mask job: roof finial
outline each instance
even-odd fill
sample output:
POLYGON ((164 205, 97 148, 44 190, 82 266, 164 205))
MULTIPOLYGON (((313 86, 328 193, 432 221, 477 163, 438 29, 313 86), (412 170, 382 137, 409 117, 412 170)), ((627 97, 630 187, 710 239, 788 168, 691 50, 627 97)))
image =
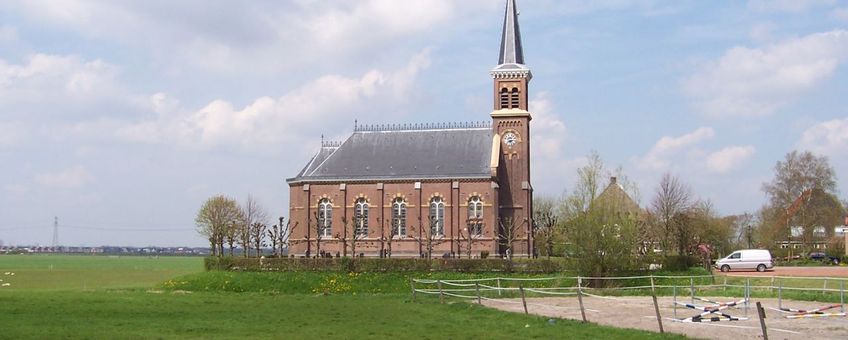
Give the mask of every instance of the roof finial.
POLYGON ((499 65, 508 64, 524 64, 524 59, 518 20, 518 11, 516 7, 516 0, 507 0, 506 5, 504 22, 499 59, 499 65))
POLYGON ((354 124, 354 131, 357 131, 358 125, 358 121, 359 120, 355 119, 354 124))

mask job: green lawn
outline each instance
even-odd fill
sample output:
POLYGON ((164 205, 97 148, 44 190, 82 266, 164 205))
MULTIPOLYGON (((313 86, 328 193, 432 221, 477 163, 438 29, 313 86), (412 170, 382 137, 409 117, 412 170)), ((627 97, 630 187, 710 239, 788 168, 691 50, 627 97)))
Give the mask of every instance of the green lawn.
POLYGON ((0 291, 11 290, 79 290, 109 288, 143 288, 152 286, 173 277, 203 271, 203 259, 199 257, 158 257, 130 256, 101 256, 81 255, 77 256, 61 255, 0 255, 0 280, 11 285, 0 288, 0 291), (6 271, 15 275, 5 275, 6 271))
MULTIPOLYGON (((381 339, 385 338, 444 339, 592 338, 649 339, 682 338, 641 331, 620 329, 499 311, 461 302, 439 304, 437 299, 421 297, 416 302, 410 301, 408 276, 422 277, 426 274, 261 273, 203 272, 202 259, 186 257, 137 257, 0 255, 0 278, 11 285, 0 288, 0 338, 26 339, 73 338, 240 338, 251 337, 297 339, 381 339)), ((491 276, 484 274, 430 273, 431 278, 461 278, 491 276)))
POLYGON ((15 325, 3 329, 0 337, 11 338, 244 338, 249 337, 299 339, 390 339, 461 339, 578 338, 639 339, 680 338, 673 336, 663 337, 653 333, 580 324, 574 321, 556 320, 549 323, 547 318, 502 312, 465 303, 439 304, 430 299, 422 302, 409 302, 409 297, 394 294, 324 295, 280 295, 251 293, 201 293, 183 294, 120 290, 91 292, 17 292, 0 295, 0 325, 15 325))

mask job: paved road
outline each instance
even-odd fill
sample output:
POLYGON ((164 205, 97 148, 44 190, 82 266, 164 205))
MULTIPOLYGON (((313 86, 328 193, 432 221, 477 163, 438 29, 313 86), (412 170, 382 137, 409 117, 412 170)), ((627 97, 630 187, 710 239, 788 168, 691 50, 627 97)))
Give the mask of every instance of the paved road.
MULTIPOLYGON (((726 274, 730 276, 738 275, 751 276, 794 276, 817 277, 848 277, 848 266, 830 266, 808 267, 786 267, 776 266, 773 271, 760 272, 752 271, 733 271, 726 274)), ((716 269, 716 274, 724 274, 717 270, 716 269)))

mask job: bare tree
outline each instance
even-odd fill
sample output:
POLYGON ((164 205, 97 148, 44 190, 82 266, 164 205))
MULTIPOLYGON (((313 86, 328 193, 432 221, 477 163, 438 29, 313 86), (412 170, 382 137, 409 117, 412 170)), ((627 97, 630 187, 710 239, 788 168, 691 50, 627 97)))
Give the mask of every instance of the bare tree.
POLYGON ((240 221, 237 220, 227 224, 225 231, 226 242, 229 248, 229 255, 232 256, 234 255, 234 249, 238 238, 240 227, 240 221))
POLYGON ((213 256, 223 256, 223 245, 227 228, 230 224, 238 222, 241 217, 236 201, 222 195, 209 198, 202 206, 195 219, 198 233, 206 237, 210 244, 213 256))
POLYGON ((272 250, 272 255, 275 257, 279 257, 280 253, 278 253, 278 242, 280 241, 279 237, 280 231, 280 227, 278 224, 274 224, 266 231, 267 235, 267 239, 272 243, 270 243, 272 250))
POLYGON ((815 188, 820 189, 832 194, 836 192, 836 177, 834 169, 830 165, 827 156, 818 156, 808 151, 800 152, 796 150, 785 155, 784 161, 778 161, 774 168, 775 176, 772 181, 763 184, 763 191, 768 195, 771 206, 786 209, 799 197, 806 191, 815 188))
POLYGON ((498 237, 503 247, 506 257, 511 261, 514 255, 514 243, 519 237, 521 228, 523 227, 526 222, 520 223, 516 223, 515 219, 511 217, 501 217, 499 221, 498 237))
MULTIPOLYGON (((264 237, 265 229, 267 226, 268 212, 249 194, 242 208, 242 213, 243 217, 242 222, 242 242, 246 245, 245 252, 250 253, 250 249, 251 245, 261 244, 264 237), (262 225, 261 230, 257 230, 257 223, 262 225), (256 239, 260 239, 258 243, 256 239)), ((262 250, 260 246, 256 248, 256 257, 259 257, 262 250)))
POLYGON ((558 217, 554 210, 554 200, 550 198, 539 198, 534 201, 533 207, 535 211, 534 214, 534 235, 536 235, 536 239, 542 241, 544 244, 544 250, 548 260, 553 252, 555 234, 558 223, 558 217))
POLYGON ((482 221, 479 219, 469 219, 466 224, 465 228, 459 230, 457 239, 460 247, 464 246, 467 258, 471 259, 474 246, 474 244, 479 243, 480 239, 480 233, 477 231, 482 230, 482 221))
POLYGON ((353 223, 348 223, 347 219, 343 217, 342 221, 345 231, 342 235, 337 234, 336 238, 341 240, 344 248, 343 256, 347 256, 348 245, 350 245, 351 257, 357 257, 356 249, 359 241, 367 237, 367 230, 363 227, 359 218, 355 218, 353 223), (347 232, 349 228, 349 232, 347 232))
POLYGON ((283 254, 283 250, 288 249, 289 245, 289 240, 292 233, 296 228, 298 224, 296 221, 293 225, 291 219, 286 219, 283 217, 279 217, 279 231, 277 235, 278 239, 277 244, 279 247, 278 253, 281 257, 283 254))
POLYGON ((438 220, 432 217, 428 217, 429 220, 428 227, 425 227, 419 217, 419 237, 412 237, 425 251, 424 255, 425 255, 427 259, 431 259, 433 250, 436 246, 444 242, 444 237, 439 231, 438 220))
POLYGON ((690 188, 676 177, 669 173, 665 173, 662 178, 656 191, 656 195, 652 202, 652 212, 659 226, 659 238, 662 249, 667 253, 675 245, 675 241, 677 241, 678 250, 681 250, 685 243, 685 238, 689 236, 685 231, 686 225, 685 214, 692 208, 692 193, 690 188))
POLYGON ((257 221, 253 223, 250 227, 250 231, 251 237, 257 257, 262 257, 262 248, 265 244, 265 234, 267 229, 267 225, 262 222, 257 221))

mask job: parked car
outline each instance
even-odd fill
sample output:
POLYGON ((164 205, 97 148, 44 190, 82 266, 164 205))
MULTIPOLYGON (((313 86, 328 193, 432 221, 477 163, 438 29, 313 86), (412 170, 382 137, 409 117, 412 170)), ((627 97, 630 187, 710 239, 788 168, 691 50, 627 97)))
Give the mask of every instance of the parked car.
POLYGON ((723 272, 727 272, 733 270, 757 270, 759 273, 774 268, 774 262, 770 253, 768 250, 758 249, 737 250, 726 257, 716 261, 715 267, 723 272))
POLYGON ((811 260, 815 260, 833 264, 835 265, 839 265, 841 261, 840 257, 830 256, 823 252, 813 252, 808 254, 808 256, 811 260))

